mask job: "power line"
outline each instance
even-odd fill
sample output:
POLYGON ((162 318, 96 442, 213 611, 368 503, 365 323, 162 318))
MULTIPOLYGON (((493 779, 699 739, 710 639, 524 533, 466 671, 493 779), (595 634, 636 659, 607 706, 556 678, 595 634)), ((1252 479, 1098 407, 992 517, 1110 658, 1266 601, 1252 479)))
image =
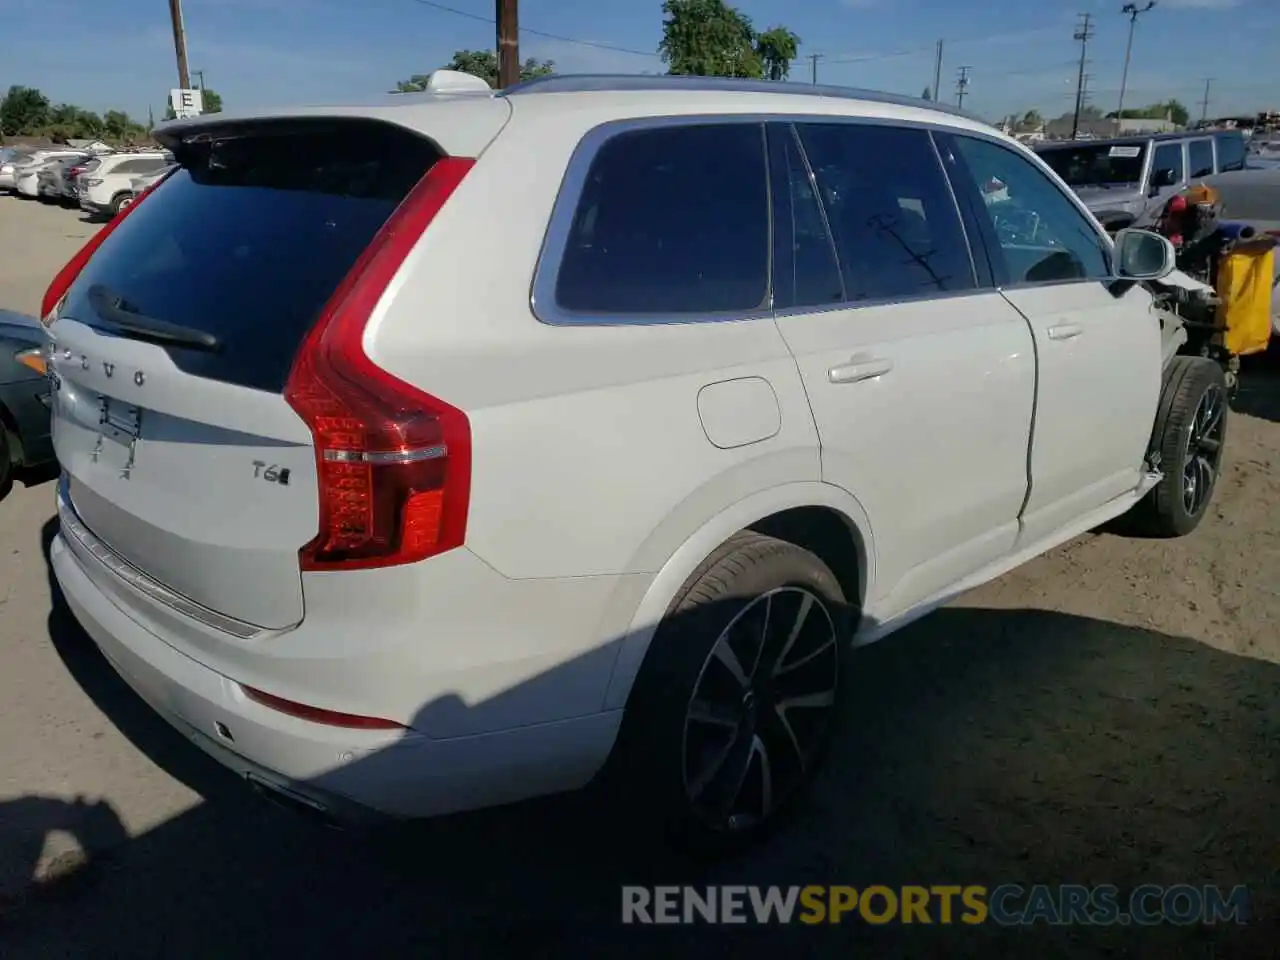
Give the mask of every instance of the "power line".
MULTIPOLYGON (((658 58, 661 54, 651 51, 642 51, 613 44, 572 37, 531 28, 521 25, 518 32, 547 39, 626 54, 654 58, 658 58)), ((496 18, 463 10, 430 0, 412 0, 417 4, 496 27, 496 18)))

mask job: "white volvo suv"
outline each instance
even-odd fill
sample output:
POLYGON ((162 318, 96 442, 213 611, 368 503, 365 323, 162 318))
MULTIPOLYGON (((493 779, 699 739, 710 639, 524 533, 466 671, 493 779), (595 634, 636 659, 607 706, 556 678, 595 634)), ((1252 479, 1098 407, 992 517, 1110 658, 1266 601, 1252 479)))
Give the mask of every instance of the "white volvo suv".
POLYGON ((1221 459, 1225 413, 1223 373, 1210 361, 1176 355, 1175 327, 1149 290, 1172 271, 1172 248, 1155 234, 1127 230, 1113 240, 1035 154, 980 122, 932 103, 808 86, 678 77, 551 77, 499 92, 442 71, 427 91, 368 104, 191 118, 157 131, 179 165, 102 230, 56 277, 46 297, 61 523, 51 560, 67 604, 122 677, 165 718, 261 790, 334 821, 431 815, 608 782, 678 840, 717 848, 755 838, 801 796, 830 737, 849 652, 1064 541, 1119 516, 1145 535, 1186 534, 1203 518, 1221 459), (1008 195, 989 205, 982 187, 996 179, 1008 195))

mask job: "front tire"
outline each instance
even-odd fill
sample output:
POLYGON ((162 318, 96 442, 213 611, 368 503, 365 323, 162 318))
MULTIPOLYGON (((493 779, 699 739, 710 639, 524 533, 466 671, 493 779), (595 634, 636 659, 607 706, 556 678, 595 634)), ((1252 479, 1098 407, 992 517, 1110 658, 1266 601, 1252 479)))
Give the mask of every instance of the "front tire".
POLYGON ((1159 452, 1163 478, 1134 509, 1131 515, 1134 532, 1144 536, 1168 538, 1186 536, 1198 526, 1207 512, 1221 468, 1226 438, 1229 403, 1226 377, 1221 367, 1211 359, 1189 356, 1174 357, 1166 375, 1153 438, 1152 448, 1159 452))
POLYGON ((701 856, 728 853, 753 843, 781 822, 807 790, 820 763, 834 725, 848 639, 845 597, 834 574, 817 556, 793 544, 750 532, 733 537, 696 570, 659 626, 628 703, 613 766, 618 771, 622 798, 678 847, 701 856))
POLYGON ((134 199, 133 195, 129 193, 122 193, 113 198, 111 205, 111 216, 117 215, 132 204, 134 199))

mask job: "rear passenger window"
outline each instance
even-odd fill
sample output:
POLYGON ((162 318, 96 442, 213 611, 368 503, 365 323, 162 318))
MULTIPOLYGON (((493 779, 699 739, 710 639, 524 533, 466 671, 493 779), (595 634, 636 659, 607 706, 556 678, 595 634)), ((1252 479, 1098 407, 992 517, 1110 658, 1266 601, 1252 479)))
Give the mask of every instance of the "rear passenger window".
POLYGON ((967 183, 957 185, 957 189, 967 189, 987 211, 1010 284, 1037 284, 1108 278, 1110 274, 1108 253, 1096 225, 1069 199, 1063 189, 1029 159, 1014 150, 990 141, 964 136, 950 138, 967 172, 967 183))
POLYGON ((768 189, 763 126, 754 122, 668 126, 620 133, 606 141, 593 160, 577 207, 556 280, 556 302, 563 310, 610 315, 651 315, 745 313, 768 306, 770 242, 768 189))
POLYGON ((927 131, 920 129, 844 123, 804 123, 796 126, 814 176, 839 257, 848 301, 909 298, 976 288, 973 265, 956 205, 927 131))
POLYGON ((1240 133, 1225 133, 1217 136, 1216 140, 1217 146, 1218 172, 1244 170, 1246 165, 1246 149, 1243 137, 1240 133))
POLYGON ((1208 139, 1201 139, 1188 142, 1188 150, 1190 177, 1195 178, 1211 175, 1214 171, 1213 142, 1208 139))
POLYGON ((1152 165, 1153 179, 1155 173, 1164 170, 1173 170, 1175 174, 1174 184, 1182 183, 1185 174, 1182 151, 1182 146, 1179 142, 1159 145, 1154 151, 1152 165))

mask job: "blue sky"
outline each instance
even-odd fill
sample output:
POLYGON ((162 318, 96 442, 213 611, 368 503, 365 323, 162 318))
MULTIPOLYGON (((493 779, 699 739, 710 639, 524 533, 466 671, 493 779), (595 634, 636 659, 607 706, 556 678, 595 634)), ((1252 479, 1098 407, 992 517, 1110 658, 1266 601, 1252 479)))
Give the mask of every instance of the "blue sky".
MULTIPOLYGON (((934 76, 934 42, 945 37, 944 97, 953 98, 957 67, 971 67, 967 107, 993 118, 1033 108, 1054 117, 1072 108, 1078 48, 1071 35, 1079 11, 1095 14, 1097 35, 1090 47, 1093 101, 1107 110, 1116 106, 1127 29, 1119 0, 745 0, 737 4, 760 28, 783 23, 802 36, 801 55, 820 53, 819 81, 918 95, 934 76)), ((440 0, 474 19, 412 0, 184 0, 190 62, 231 108, 349 98, 386 91, 399 79, 440 66, 456 49, 491 47, 493 0, 440 0)), ((50 98, 100 110, 117 107, 144 118, 150 104, 160 116, 168 89, 177 84, 167 5, 161 0, 0 0, 5 36, 0 61, 0 89, 16 83, 40 87, 50 98)), ((1280 3, 1275 0, 1163 0, 1139 21, 1125 104, 1136 105, 1175 95, 1198 114, 1206 76, 1213 76, 1210 113, 1280 108, 1280 3), (1231 40, 1215 44, 1205 37, 1220 28, 1231 40)), ((660 0, 520 0, 523 28, 600 44, 594 46, 523 33, 521 55, 553 59, 561 72, 662 72, 655 50, 661 31, 660 0)), ((795 66, 792 78, 809 79, 807 60, 795 66)))

